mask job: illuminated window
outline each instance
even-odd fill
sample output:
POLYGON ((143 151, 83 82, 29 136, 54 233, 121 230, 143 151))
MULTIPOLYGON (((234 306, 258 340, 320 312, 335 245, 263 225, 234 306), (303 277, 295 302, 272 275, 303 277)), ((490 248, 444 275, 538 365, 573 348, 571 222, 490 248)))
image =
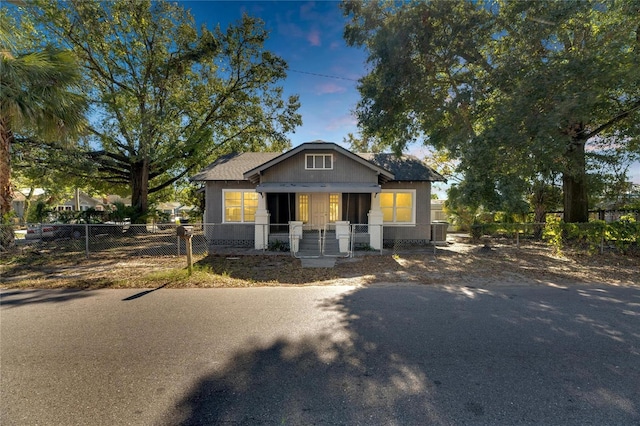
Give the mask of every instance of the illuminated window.
POLYGON ((380 207, 383 214, 383 221, 386 223, 393 223, 404 224, 415 223, 415 191, 390 191, 380 193, 380 207))
POLYGON ((258 204, 258 193, 252 190, 247 191, 223 191, 224 197, 224 222, 254 222, 258 204))
POLYGON ((333 167, 332 154, 307 154, 305 157, 305 169, 310 170, 331 170, 333 167))
POLYGON ((340 194, 330 194, 329 201, 329 222, 337 222, 340 218, 340 205, 339 201, 340 197, 340 194))
POLYGON ((306 223, 307 222, 309 221, 309 195, 307 194, 300 194, 299 197, 299 201, 298 203, 299 205, 298 220, 306 223))

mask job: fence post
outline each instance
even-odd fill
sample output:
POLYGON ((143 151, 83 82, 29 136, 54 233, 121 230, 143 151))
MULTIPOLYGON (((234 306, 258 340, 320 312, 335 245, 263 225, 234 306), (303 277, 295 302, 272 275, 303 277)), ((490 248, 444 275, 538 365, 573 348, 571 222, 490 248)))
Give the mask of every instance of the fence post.
POLYGON ((87 258, 89 258, 89 225, 87 222, 85 225, 85 253, 87 258))
POLYGON ((188 275, 191 276, 193 271, 193 267, 192 248, 192 235, 188 235, 185 240, 186 250, 187 259, 188 265, 188 275))
POLYGON ((180 256, 180 243, 181 239, 178 235, 177 240, 177 256, 180 256))
POLYGON ((518 250, 520 247, 519 242, 519 238, 520 230, 518 226, 516 226, 516 245, 518 250))

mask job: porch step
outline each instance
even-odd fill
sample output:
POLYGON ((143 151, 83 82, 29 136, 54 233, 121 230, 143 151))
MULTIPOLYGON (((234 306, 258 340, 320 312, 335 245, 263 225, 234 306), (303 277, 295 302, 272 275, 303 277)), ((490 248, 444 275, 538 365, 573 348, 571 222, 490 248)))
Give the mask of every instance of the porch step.
MULTIPOLYGON (((315 235, 310 233, 308 234, 305 233, 304 237, 300 241, 298 255, 299 257, 310 256, 320 256, 320 245, 317 234, 315 235)), ((334 232, 327 232, 324 244, 324 256, 339 256, 341 253, 339 249, 339 241, 337 240, 334 232)))

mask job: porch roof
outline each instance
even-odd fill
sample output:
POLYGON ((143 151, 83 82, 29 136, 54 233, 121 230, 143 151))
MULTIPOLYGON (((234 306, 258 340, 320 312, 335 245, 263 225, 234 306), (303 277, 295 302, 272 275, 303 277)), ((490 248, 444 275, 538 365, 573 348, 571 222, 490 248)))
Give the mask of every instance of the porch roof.
POLYGON ((368 183, 352 183, 348 182, 342 183, 322 183, 318 182, 312 183, 281 183, 271 182, 257 185, 256 192, 265 193, 289 193, 293 192, 304 193, 322 192, 327 193, 380 193, 381 189, 380 185, 368 183))

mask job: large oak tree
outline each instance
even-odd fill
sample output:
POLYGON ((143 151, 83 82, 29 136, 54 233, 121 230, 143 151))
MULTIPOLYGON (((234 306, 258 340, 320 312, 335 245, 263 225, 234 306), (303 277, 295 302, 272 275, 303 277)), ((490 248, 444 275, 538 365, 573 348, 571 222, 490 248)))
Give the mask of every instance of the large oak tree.
POLYGON ((84 164, 74 166, 76 172, 83 171, 96 183, 129 188, 133 205, 141 215, 147 211, 149 194, 162 190, 206 164, 221 153, 229 150, 264 149, 281 150, 290 144, 285 135, 302 122, 296 111, 299 106, 297 95, 286 98, 277 82, 285 78, 287 65, 283 60, 263 48, 268 35, 261 22, 245 15, 240 22, 225 29, 196 28, 193 17, 177 4, 161 1, 118 1, 108 2, 86 1, 49 2, 45 0, 31 3, 24 9, 38 20, 45 35, 62 46, 73 50, 80 59, 86 80, 85 93, 92 105, 90 135, 83 147, 84 164))
POLYGON ((509 1, 422 0, 405 2, 385 1, 351 1, 343 3, 344 13, 352 18, 344 34, 349 44, 363 47, 368 51, 371 70, 360 82, 361 100, 356 110, 364 135, 377 137, 398 152, 410 141, 421 140, 440 149, 446 149, 460 161, 460 171, 465 175, 465 189, 480 194, 480 198, 511 197, 528 183, 530 187, 556 174, 562 175, 565 221, 584 222, 588 220, 587 176, 587 157, 590 145, 613 145, 637 151, 640 126, 640 4, 637 0, 564 2, 552 1, 509 1))

